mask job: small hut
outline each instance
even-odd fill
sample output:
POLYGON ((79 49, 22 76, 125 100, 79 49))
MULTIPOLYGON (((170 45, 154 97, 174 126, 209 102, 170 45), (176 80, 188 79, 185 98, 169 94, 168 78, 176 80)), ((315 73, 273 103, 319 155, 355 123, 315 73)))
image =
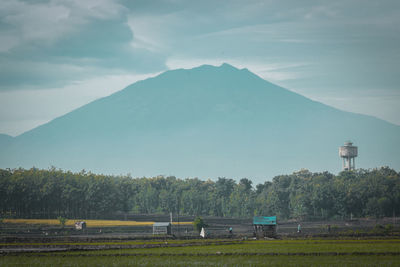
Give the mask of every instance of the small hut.
POLYGON ((171 235, 172 231, 171 230, 171 223, 169 222, 157 222, 153 224, 153 234, 160 234, 171 235))
POLYGON ((277 223, 276 216, 267 217, 261 216, 255 216, 254 218, 253 216, 253 221, 254 235, 258 238, 271 237, 275 237, 277 232, 277 223))
POLYGON ((84 221, 79 221, 75 222, 75 229, 78 230, 85 230, 86 228, 86 222, 84 221))

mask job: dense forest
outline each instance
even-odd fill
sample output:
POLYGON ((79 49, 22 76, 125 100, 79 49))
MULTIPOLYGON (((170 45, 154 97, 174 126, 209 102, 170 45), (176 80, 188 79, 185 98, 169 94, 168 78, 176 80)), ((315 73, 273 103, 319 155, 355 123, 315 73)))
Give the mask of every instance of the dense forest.
POLYGON ((276 215, 281 219, 295 218, 300 219, 342 219, 351 217, 379 217, 400 214, 400 174, 386 166, 381 169, 349 171, 340 172, 337 176, 327 172, 313 173, 303 169, 290 175, 276 176, 270 181, 253 186, 251 180, 244 178, 237 182, 233 179, 219 178, 215 181, 209 180, 204 181, 196 178, 182 179, 171 177, 133 178, 129 175, 125 176, 114 176, 98 175, 83 171, 76 173, 54 169, 42 170, 34 168, 28 170, 22 169, 0 169, 0 217, 39 218, 55 218, 60 215, 70 218, 108 218, 117 212, 146 214, 155 213, 178 213, 184 215, 203 215, 237 217, 250 217, 254 215, 262 215, 267 216, 276 215))

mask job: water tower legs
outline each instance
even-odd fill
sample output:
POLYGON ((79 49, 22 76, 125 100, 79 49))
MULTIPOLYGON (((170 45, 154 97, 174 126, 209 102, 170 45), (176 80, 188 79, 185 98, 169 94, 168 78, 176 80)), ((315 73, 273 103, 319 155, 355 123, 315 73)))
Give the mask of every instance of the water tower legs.
POLYGON ((355 158, 353 157, 343 157, 342 169, 345 170, 355 170, 355 158))
POLYGON ((339 147, 339 156, 343 158, 343 164, 342 166, 343 170, 355 170, 355 156, 356 158, 358 154, 358 150, 357 146, 353 146, 351 141, 346 141, 344 145, 344 146, 339 147))

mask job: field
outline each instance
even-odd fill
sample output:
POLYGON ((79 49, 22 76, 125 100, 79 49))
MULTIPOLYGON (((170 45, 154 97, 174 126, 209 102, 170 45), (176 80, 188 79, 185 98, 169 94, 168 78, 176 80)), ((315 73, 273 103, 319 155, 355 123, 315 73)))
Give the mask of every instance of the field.
MULTIPOLYGON (((110 220, 84 220, 88 227, 105 227, 128 226, 150 226, 155 223, 151 221, 132 221, 110 220)), ((4 219, 4 223, 13 224, 21 224, 32 225, 36 224, 41 225, 60 225, 59 220, 55 219, 4 219)), ((82 221, 78 219, 71 219, 66 222, 66 226, 74 226, 75 221, 82 221)), ((178 222, 182 225, 192 224, 192 222, 178 222)), ((173 223, 176 224, 178 223, 173 223)))
MULTIPOLYGON (((282 266, 400 266, 400 240, 396 239, 337 240, 331 239, 326 240, 318 239, 280 240, 200 240, 188 240, 142 241, 87 243, 53 243, 49 244, 53 250, 49 252, 17 252, 6 251, 4 244, 0 244, 3 248, 3 254, 0 258, 0 266, 137 266, 261 266, 265 265, 282 266), (55 251, 56 248, 65 249, 65 251, 55 251), (118 245, 120 249, 111 249, 118 245), (82 246, 78 251, 75 246, 82 246), (72 246, 75 250, 67 250, 72 246)), ((14 247, 26 248, 45 247, 46 244, 15 243, 14 247)))
POLYGON ((209 239, 200 239, 188 218, 181 218, 180 227, 173 227, 174 236, 153 236, 152 231, 152 221, 167 221, 167 217, 163 218, 141 216, 129 221, 105 220, 85 220, 89 227, 84 231, 76 231, 72 226, 75 220, 69 220, 65 228, 61 227, 58 220, 36 220, 6 219, 0 226, 0 266, 167 266, 319 266, 400 266, 400 226, 389 224, 392 220, 373 221, 371 220, 322 222, 303 222, 302 234, 297 234, 297 222, 283 222, 279 224, 278 238, 258 240, 252 239, 252 224, 247 220, 220 218, 207 218, 209 239), (231 237, 226 230, 232 226, 235 234, 231 237), (329 233, 326 227, 327 223, 333 226, 329 233))

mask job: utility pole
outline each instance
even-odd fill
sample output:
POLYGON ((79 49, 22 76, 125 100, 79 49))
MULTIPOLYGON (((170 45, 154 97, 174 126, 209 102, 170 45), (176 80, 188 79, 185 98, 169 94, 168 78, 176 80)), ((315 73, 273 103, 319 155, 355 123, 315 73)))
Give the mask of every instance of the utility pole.
POLYGON ((173 223, 172 212, 170 212, 170 218, 171 230, 171 234, 173 234, 173 223))

